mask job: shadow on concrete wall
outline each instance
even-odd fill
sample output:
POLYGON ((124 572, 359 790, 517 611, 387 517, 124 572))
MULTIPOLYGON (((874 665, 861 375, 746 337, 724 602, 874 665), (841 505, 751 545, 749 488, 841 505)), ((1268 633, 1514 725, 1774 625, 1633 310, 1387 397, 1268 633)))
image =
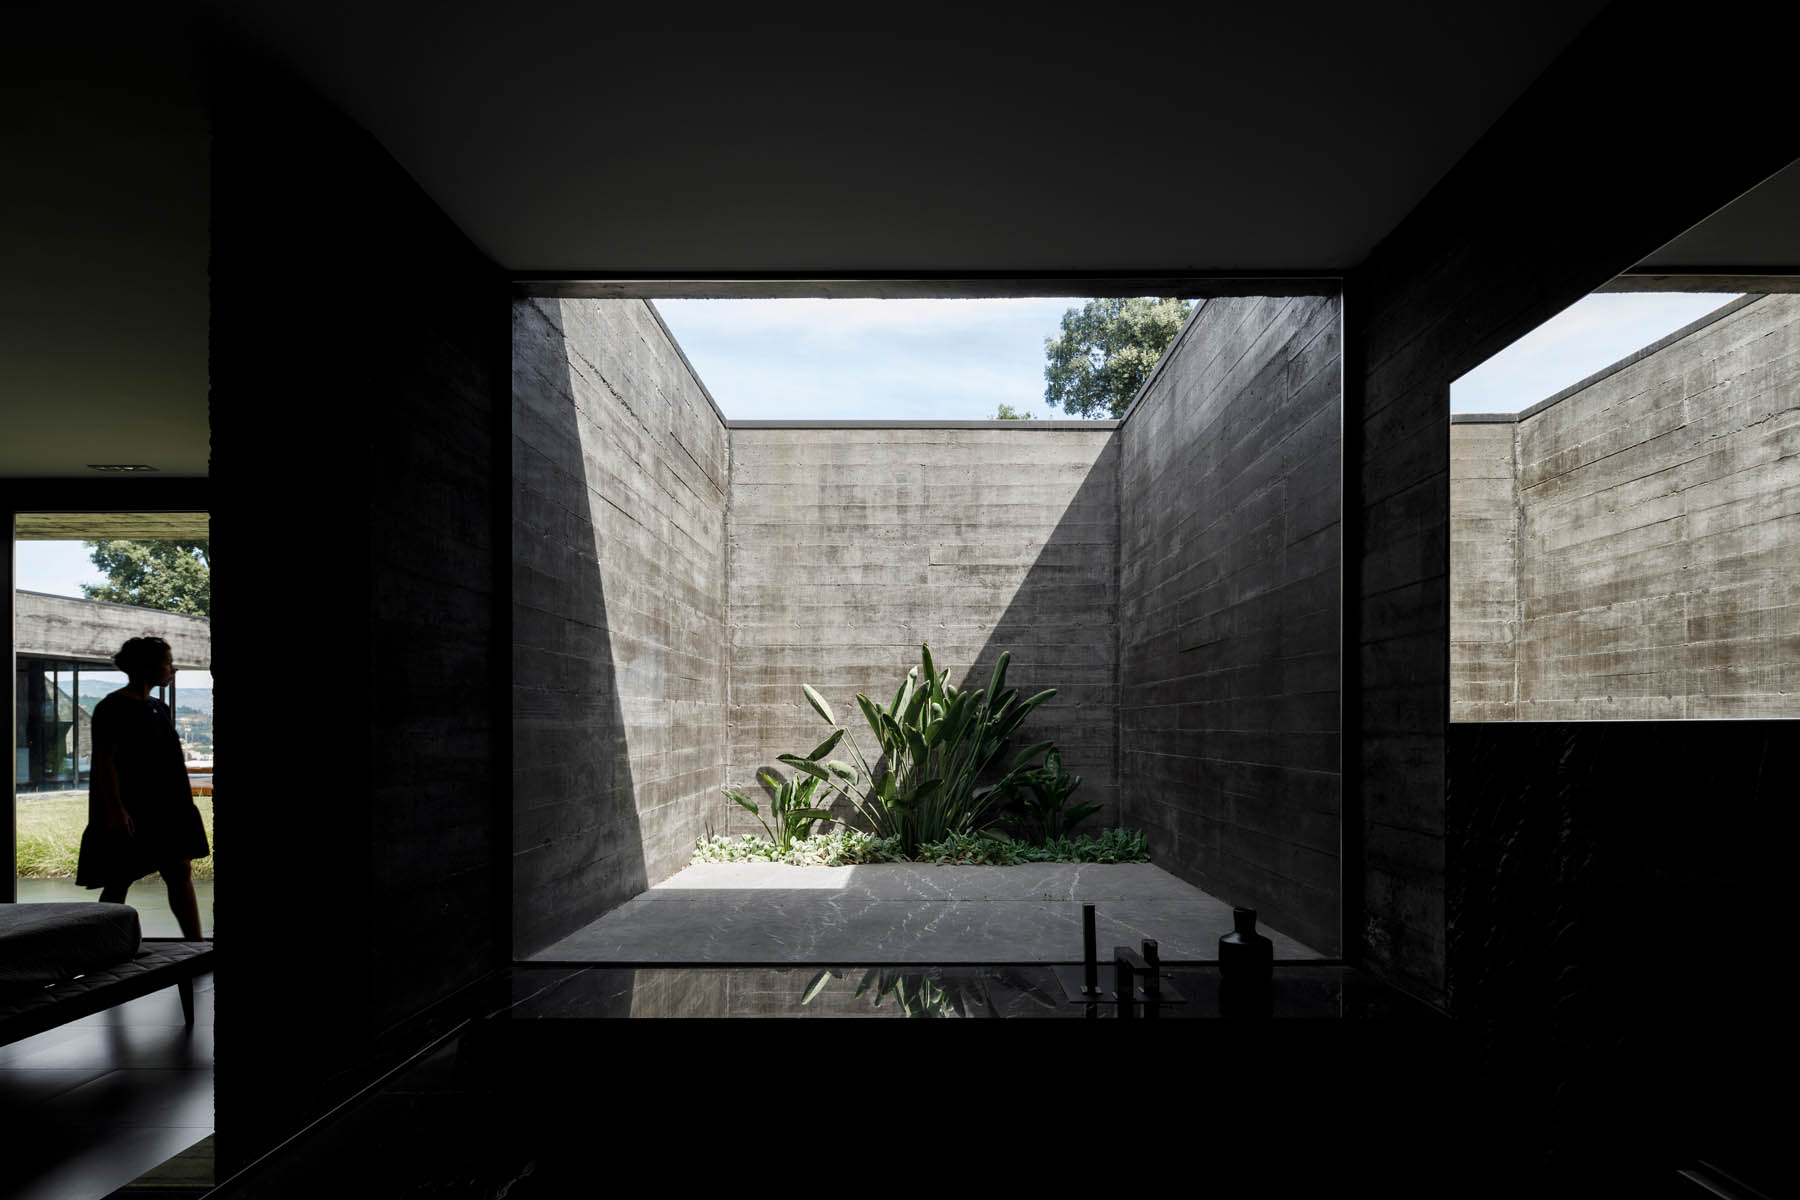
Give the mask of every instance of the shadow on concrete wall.
MULTIPOLYGON (((1076 833, 1095 833, 1119 823, 1117 730, 1118 552, 1117 468, 1120 440, 1116 431, 1101 451, 960 684, 963 689, 986 688, 1002 653, 1011 652, 1004 687, 1018 691, 1020 702, 1049 687, 1058 693, 1029 716, 999 760, 1004 767, 1023 748, 1045 739, 1057 742, 1065 770, 1084 779, 1068 803, 1101 803, 1102 809, 1075 828, 1076 833)), ((1032 432, 1021 436, 1043 437, 1059 435, 1032 432)))
POLYGON ((524 957, 553 943, 646 889, 647 877, 633 776, 597 551, 596 498, 587 477, 582 430, 558 300, 517 301, 514 307, 513 400, 514 501, 514 627, 513 956, 524 957))

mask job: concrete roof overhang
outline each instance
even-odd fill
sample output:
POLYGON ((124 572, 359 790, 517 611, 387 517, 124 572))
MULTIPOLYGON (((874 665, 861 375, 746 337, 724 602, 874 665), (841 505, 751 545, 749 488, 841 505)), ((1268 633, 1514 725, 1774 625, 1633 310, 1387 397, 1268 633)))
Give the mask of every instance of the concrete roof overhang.
POLYGON ((231 27, 266 47, 373 134, 484 252, 511 274, 608 279, 637 273, 858 274, 1074 271, 1342 273, 1362 260, 1604 6, 1596 0, 1530 0, 1424 8, 1416 4, 1174 5, 1070 24, 970 6, 902 10, 784 7, 699 15, 687 9, 559 3, 463 6, 453 18, 425 1, 274 0, 217 7, 231 27))
POLYGON ((76 512, 20 512, 15 516, 13 536, 19 540, 147 540, 208 541, 210 537, 210 516, 204 512, 144 512, 80 511, 76 512))
POLYGON ((206 618, 119 604, 21 591, 14 594, 14 650, 18 655, 43 657, 110 667, 119 648, 131 637, 159 636, 169 643, 175 667, 179 670, 211 670, 210 621, 206 618))
MULTIPOLYGON (((30 10, 8 44, 9 162, 29 185, 0 197, 7 408, 0 477, 83 477, 90 462, 152 462, 166 479, 206 475, 209 140, 202 47, 208 22, 284 63, 370 132, 481 250, 526 288, 626 295, 1018 294, 1021 287, 1108 293, 1165 280, 1188 294, 1315 288, 1359 264, 1605 7, 1600 0, 1516 0, 1448 6, 1405 3, 1170 6, 1150 13, 1118 11, 1080 26, 971 9, 754 9, 711 17, 691 10, 574 3, 440 5, 423 0, 174 0, 159 6, 100 2, 100 8, 30 10)), ((1800 274, 1800 168, 1789 170, 1640 263, 1641 287, 1657 272, 1800 274)))

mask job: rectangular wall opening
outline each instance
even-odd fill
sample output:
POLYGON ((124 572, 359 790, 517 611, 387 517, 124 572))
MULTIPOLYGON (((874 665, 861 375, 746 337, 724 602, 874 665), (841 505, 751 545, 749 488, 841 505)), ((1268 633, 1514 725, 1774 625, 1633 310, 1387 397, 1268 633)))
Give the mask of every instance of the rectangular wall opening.
MULTIPOLYGON (((169 712, 181 742, 192 797, 210 845, 212 839, 213 683, 211 672, 209 531, 206 513, 20 512, 14 517, 13 733, 14 888, 20 902, 97 901, 100 892, 76 882, 82 837, 91 820, 95 707, 129 682, 112 660, 127 639, 151 635, 170 643, 174 680, 149 692, 169 712)), ((160 875, 150 874, 133 882, 124 901, 138 910, 144 937, 180 937, 181 933, 160 875)), ((213 860, 210 854, 191 864, 203 936, 212 936, 213 860)))
MULTIPOLYGON (((959 418, 730 419, 730 397, 701 379, 659 307, 642 299, 524 298, 514 303, 514 959, 567 956, 579 935, 682 874, 699 839, 764 830, 721 789, 746 790, 768 813, 756 776, 831 734, 800 685, 815 686, 841 724, 869 740, 854 694, 887 703, 924 642, 953 686, 982 687, 1002 651, 1020 696, 1055 687, 1016 742, 1055 740, 1103 825, 1143 831, 1153 865, 1209 898, 1223 927, 1187 941, 1182 958, 1212 958, 1234 905, 1253 907, 1290 957, 1328 958, 1339 953, 1341 366, 1340 305, 1328 294, 1216 297, 1195 303, 1144 375, 1119 421, 991 420, 994 406, 959 418)), ((741 915, 771 898, 721 897, 741 915)), ((584 955, 636 958, 594 942, 584 955)), ((1080 954, 1078 909, 1068 955, 1080 954)))
MULTIPOLYGON (((1735 963, 1703 976, 1679 976, 1647 999, 1639 986, 1641 966, 1725 922, 1745 941, 1780 935, 1793 720, 1800 714, 1800 277, 1788 268, 1681 267, 1683 242, 1708 244, 1757 193, 1752 191, 1453 383, 1449 421, 1449 717, 1445 747, 1445 989, 1453 1012, 1475 1021, 1517 1013, 1621 1015, 1611 1053, 1621 1062, 1671 1061, 1671 1026, 1767 1028, 1755 985, 1735 963)), ((1771 260, 1771 247, 1739 245, 1751 262, 1771 260)))
POLYGON ((1453 385, 1451 425, 1451 720, 1457 722, 1793 718, 1800 709, 1800 463, 1794 439, 1800 424, 1800 294, 1701 291, 1601 292, 1590 296, 1453 385))

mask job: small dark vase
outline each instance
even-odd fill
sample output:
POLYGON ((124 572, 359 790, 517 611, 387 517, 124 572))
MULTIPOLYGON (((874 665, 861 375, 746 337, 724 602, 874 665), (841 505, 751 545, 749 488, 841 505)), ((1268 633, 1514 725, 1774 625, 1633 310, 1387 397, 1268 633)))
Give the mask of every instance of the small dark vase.
POLYGON ((1256 912, 1252 908, 1234 907, 1234 931, 1221 937, 1219 942, 1220 987, 1219 991, 1220 1015, 1227 1017, 1266 1017, 1272 1015, 1272 973, 1273 945, 1270 939, 1256 932, 1256 912))

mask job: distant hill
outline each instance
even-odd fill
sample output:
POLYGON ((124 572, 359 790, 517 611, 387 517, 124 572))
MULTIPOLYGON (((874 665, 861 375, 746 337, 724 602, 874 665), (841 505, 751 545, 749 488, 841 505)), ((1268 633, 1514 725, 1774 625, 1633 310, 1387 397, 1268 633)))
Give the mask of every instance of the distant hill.
POLYGON ((209 716, 213 715, 213 688, 181 687, 178 682, 176 698, 177 709, 186 710, 190 709, 209 716))
MULTIPOLYGON (((176 700, 178 709, 192 710, 209 716, 213 714, 213 688, 181 687, 178 680, 176 700)), ((101 681, 82 679, 79 699, 83 708, 90 713, 98 700, 120 688, 123 684, 121 680, 101 681)))

